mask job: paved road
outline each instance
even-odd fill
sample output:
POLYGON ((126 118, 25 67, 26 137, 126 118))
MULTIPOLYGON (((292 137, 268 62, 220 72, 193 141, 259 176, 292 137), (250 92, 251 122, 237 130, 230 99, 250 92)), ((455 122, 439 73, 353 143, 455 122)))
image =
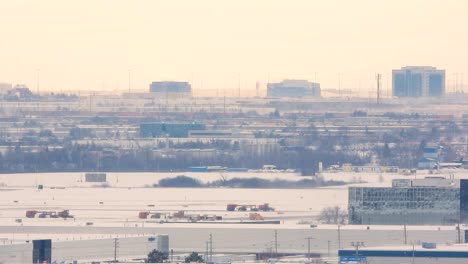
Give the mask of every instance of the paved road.
MULTIPOLYGON (((312 229, 308 228, 279 228, 274 225, 258 227, 205 227, 190 225, 173 227, 166 225, 162 227, 127 228, 117 227, 68 227, 50 226, 46 227, 36 226, 0 226, 0 234, 8 234, 15 233, 17 237, 26 234, 33 238, 52 236, 61 236, 60 240, 54 240, 54 260, 96 257, 113 257, 113 237, 119 237, 119 249, 121 255, 136 256, 143 256, 151 250, 151 245, 145 236, 157 234, 168 234, 170 239, 170 248, 177 252, 189 252, 193 251, 204 252, 209 233, 213 235, 213 246, 214 252, 256 253, 275 250, 275 228, 277 228, 278 242, 278 252, 297 253, 305 253, 307 249, 307 237, 312 237, 311 244, 311 251, 325 256, 329 253, 335 255, 339 245, 343 247, 349 247, 352 241, 362 241, 367 246, 400 245, 404 243, 404 229, 389 229, 385 228, 378 230, 372 227, 368 230, 364 227, 359 229, 343 228, 339 233, 336 227, 312 229), (67 239, 76 241, 63 241, 67 239), (130 238, 129 236, 140 236, 130 238)), ((458 240, 456 229, 446 228, 439 230, 435 228, 422 230, 408 230, 407 235, 408 244, 420 241, 427 241, 439 243, 458 240)), ((29 245, 0 246, 0 262, 12 256, 28 259, 31 250, 29 245)))

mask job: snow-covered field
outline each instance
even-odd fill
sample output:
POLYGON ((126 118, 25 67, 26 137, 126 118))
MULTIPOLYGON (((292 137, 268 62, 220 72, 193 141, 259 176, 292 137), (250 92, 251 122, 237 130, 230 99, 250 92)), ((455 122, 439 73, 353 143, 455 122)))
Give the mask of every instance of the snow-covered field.
MULTIPOLYGON (((327 240, 331 241, 332 251, 337 249, 337 227, 320 225, 316 228, 310 228, 309 225, 297 224, 302 220, 313 221, 323 208, 329 206, 341 206, 344 210, 347 204, 348 186, 327 187, 312 189, 244 189, 222 188, 157 188, 149 187, 160 179, 180 175, 182 173, 107 173, 107 188, 102 188, 99 183, 84 183, 84 173, 45 173, 43 174, 0 174, 0 245, 13 244, 32 239, 51 238, 56 242, 96 239, 123 238, 167 233, 171 238, 171 246, 180 251, 194 249, 203 251, 208 233, 215 234, 219 246, 217 250, 232 252, 253 250, 258 251, 264 250, 273 239, 273 230, 279 230, 281 238, 281 247, 299 251, 304 250, 304 237, 311 235, 321 239, 313 243, 313 250, 321 253, 327 252, 327 240), (249 212, 226 212, 226 205, 230 203, 256 205, 268 203, 277 210, 273 212, 258 212, 268 220, 280 220, 280 224, 251 225, 241 224, 160 223, 151 219, 143 220, 138 218, 138 212, 143 211, 171 213, 183 210, 187 214, 215 214, 231 220, 248 219, 249 212), (57 218, 25 218, 25 210, 58 211, 68 209, 74 218, 65 219, 57 218), (38 184, 45 186, 42 190, 37 189, 38 184)), ((400 227, 371 228, 375 235, 366 235, 365 227, 343 227, 342 244, 357 239, 361 239, 374 245, 401 244, 402 240, 400 227)), ((422 178, 425 174, 406 176, 395 174, 361 173, 324 173, 320 176, 326 180, 340 180, 361 186, 390 186, 393 178, 422 178)), ((183 173, 184 175, 196 178, 203 182, 236 177, 299 180, 305 178, 295 174, 265 173, 215 173, 183 173)), ((456 233, 453 227, 438 227, 431 231, 429 227, 420 228, 408 227, 410 236, 414 233, 412 239, 428 239, 442 241, 455 241, 456 233)), ((448 172, 444 175, 453 174, 455 178, 468 178, 468 172, 460 170, 448 172)), ((6 248, 0 247, 1 254, 6 248)))
MULTIPOLYGON (((138 217, 138 212, 143 211, 170 213, 183 210, 188 214, 215 214, 227 219, 247 219, 249 212, 226 212, 226 205, 231 203, 238 204, 257 205, 268 203, 277 210, 273 212, 260 212, 267 219, 277 219, 289 223, 296 223, 302 219, 309 220, 325 207, 332 206, 339 206, 346 208, 348 186, 390 186, 393 179, 404 178, 423 177, 428 174, 405 176, 393 173, 382 174, 374 173, 324 173, 319 176, 326 180, 338 180, 351 183, 347 186, 337 186, 309 189, 246 189, 224 188, 154 188, 149 186, 163 178, 174 177, 181 173, 107 173, 107 187, 101 187, 102 183, 89 183, 84 181, 84 173, 0 174, 0 224, 46 225, 50 223, 68 225, 82 225, 87 222, 91 222, 95 225, 109 226, 122 226, 130 223, 143 224, 138 217), (72 219, 25 218, 25 210, 53 211, 68 210, 76 217, 72 219), (15 223, 15 219, 22 218, 22 223, 15 223), (37 185, 43 185, 45 189, 39 190, 37 185)), ((184 173, 184 175, 195 178, 204 182, 237 177, 247 178, 254 177, 269 179, 284 179, 294 181, 306 178, 293 173, 214 173, 184 173)), ((460 170, 448 172, 444 175, 452 174, 457 178, 468 178, 467 171, 460 170)))

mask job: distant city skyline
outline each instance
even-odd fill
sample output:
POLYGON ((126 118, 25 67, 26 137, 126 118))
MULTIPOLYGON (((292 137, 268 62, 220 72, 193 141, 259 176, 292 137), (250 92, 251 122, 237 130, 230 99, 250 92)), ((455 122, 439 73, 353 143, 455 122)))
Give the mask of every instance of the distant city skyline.
POLYGON ((338 1, 269 1, 265 0, 249 1, 180 0, 170 1, 83 1, 72 3, 55 0, 20 0, 1 2, 0 33, 3 37, 0 49, 0 82, 27 84, 34 92, 39 84, 40 91, 133 90, 146 90, 151 82, 169 80, 190 82, 195 92, 201 89, 211 90, 224 89, 235 95, 239 87, 251 95, 255 94, 257 81, 265 91, 267 82, 278 82, 284 79, 301 79, 320 82, 322 89, 352 89, 364 95, 375 88, 375 73, 382 73, 383 94, 391 84, 391 71, 405 66, 432 66, 446 70, 446 93, 453 92, 455 80, 462 84, 462 73, 468 74, 468 34, 463 34, 463 26, 468 24, 468 2, 459 0, 439 1, 402 1, 338 1))

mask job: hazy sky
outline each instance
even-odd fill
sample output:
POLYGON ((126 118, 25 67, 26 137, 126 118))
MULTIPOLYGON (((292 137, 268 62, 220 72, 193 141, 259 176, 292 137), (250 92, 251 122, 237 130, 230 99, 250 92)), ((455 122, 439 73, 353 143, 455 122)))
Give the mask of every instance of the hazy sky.
POLYGON ((392 69, 407 65, 430 65, 447 69, 447 79, 453 79, 453 72, 465 72, 468 83, 468 0, 321 0, 230 0, 166 0, 85 0, 75 1, 53 0, 1 0, 0 5, 0 82, 24 83, 36 90, 36 69, 40 69, 40 88, 50 90, 100 90, 127 89, 130 68, 133 89, 146 89, 152 80, 192 80, 194 88, 215 89, 237 89, 239 74, 242 88, 254 90, 255 82, 279 81, 284 78, 298 78, 314 80, 316 75, 323 88, 336 88, 338 84, 338 72, 342 73, 342 88, 349 88, 366 90, 373 85, 375 72, 382 72, 386 86, 386 77, 392 69))

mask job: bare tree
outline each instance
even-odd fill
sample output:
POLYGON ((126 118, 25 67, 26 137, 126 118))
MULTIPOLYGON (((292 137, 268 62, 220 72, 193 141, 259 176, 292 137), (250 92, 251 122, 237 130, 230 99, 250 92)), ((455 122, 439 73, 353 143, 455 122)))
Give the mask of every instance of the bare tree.
POLYGON ((331 207, 327 207, 322 210, 319 216, 319 220, 323 223, 330 224, 344 224, 348 221, 348 216, 347 211, 338 206, 329 206, 331 207))

